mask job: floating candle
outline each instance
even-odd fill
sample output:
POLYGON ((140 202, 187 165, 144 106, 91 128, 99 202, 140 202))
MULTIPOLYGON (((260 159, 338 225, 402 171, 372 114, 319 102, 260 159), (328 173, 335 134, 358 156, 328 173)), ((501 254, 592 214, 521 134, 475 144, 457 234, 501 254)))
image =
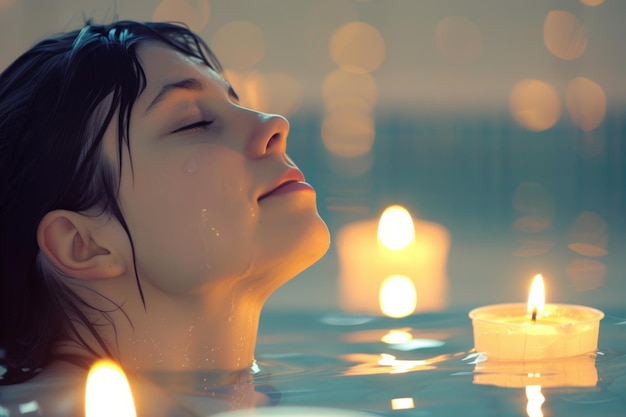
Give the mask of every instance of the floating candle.
POLYGON ((488 358, 496 358, 502 360, 541 360, 576 356, 596 351, 599 331, 599 321, 605 316, 602 311, 584 306, 564 304, 544 304, 544 287, 541 275, 537 275, 532 285, 527 304, 519 303, 499 304, 477 308, 468 313, 473 323, 475 349, 479 352, 484 352, 488 358))

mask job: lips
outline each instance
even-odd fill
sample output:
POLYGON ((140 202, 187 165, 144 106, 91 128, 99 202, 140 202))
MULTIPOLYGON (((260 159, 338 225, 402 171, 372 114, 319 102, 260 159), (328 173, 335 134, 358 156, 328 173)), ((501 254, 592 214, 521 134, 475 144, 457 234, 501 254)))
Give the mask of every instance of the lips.
POLYGON ((272 195, 278 195, 291 189, 308 188, 313 188, 308 184, 306 183, 303 173, 297 169, 290 168, 286 171, 270 186, 269 190, 260 195, 258 202, 272 195))

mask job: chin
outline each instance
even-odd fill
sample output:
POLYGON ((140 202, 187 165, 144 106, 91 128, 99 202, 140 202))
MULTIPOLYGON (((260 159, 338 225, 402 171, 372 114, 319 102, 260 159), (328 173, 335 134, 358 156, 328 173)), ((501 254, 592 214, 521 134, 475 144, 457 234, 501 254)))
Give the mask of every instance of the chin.
POLYGON ((300 221, 292 223, 289 227, 284 229, 286 233, 274 234, 276 246, 271 250, 276 255, 270 267, 269 274, 274 285, 275 289, 291 279, 321 259, 328 250, 330 243, 330 236, 328 228, 324 221, 316 214, 305 221, 300 221))
POLYGON ((294 259, 299 259, 297 270, 292 274, 295 276, 315 263, 323 257, 328 250, 330 245, 330 235, 329 230, 325 222, 316 213, 315 217, 307 229, 301 235, 298 244, 292 246, 290 250, 294 259))

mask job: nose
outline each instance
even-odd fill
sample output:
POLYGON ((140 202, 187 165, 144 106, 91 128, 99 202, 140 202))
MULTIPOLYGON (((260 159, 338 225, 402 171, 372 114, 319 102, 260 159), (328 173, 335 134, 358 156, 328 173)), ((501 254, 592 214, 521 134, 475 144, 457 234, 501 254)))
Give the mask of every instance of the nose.
POLYGON ((257 113, 256 115, 257 119, 253 126, 248 143, 246 145, 246 154, 252 158, 258 158, 270 155, 275 153, 282 154, 286 153, 286 143, 289 130, 289 122, 282 116, 273 114, 257 113))

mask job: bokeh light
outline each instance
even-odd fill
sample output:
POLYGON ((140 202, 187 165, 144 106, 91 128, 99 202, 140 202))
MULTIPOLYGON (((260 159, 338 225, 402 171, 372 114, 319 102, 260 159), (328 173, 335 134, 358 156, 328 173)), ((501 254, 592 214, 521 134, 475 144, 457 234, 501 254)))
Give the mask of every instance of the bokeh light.
POLYGON ((358 19, 359 13, 357 6, 354 2, 339 1, 333 0, 316 0, 314 1, 301 2, 303 6, 303 14, 307 17, 304 21, 300 29, 303 33, 306 46, 305 50, 307 67, 317 69, 324 72, 327 68, 326 65, 330 63, 328 38, 335 30, 346 22, 355 21, 358 19), (328 12, 332 9, 332 13, 328 12))
POLYGON ((516 189, 513 196, 513 206, 515 210, 519 215, 513 225, 513 229, 520 232, 535 233, 543 231, 551 226, 553 217, 555 213, 555 205, 553 196, 541 184, 529 182, 522 182, 516 189))
POLYGON ((188 25, 190 29, 196 32, 200 32, 208 23, 210 12, 209 0, 161 0, 153 14, 153 21, 169 21, 182 22, 188 25))
POLYGON ((545 237, 540 237, 538 238, 525 238, 517 240, 517 246, 513 253, 514 256, 523 257, 529 257, 536 256, 544 254, 548 252, 555 246, 555 242, 553 238, 545 237))
POLYGON ((262 29, 257 25, 248 21, 234 21, 224 25, 216 32, 211 41, 211 47, 224 67, 235 70, 244 70, 249 69, 261 61, 265 54, 265 38, 262 29))
POLYGON ((604 285, 607 272, 607 267, 603 262, 597 259, 583 258, 578 258, 571 261, 566 268, 566 273, 575 289, 578 291, 586 291, 595 290, 602 287, 604 285))
POLYGON ((342 110, 333 111, 326 114, 322 123, 322 142, 328 151, 338 156, 346 158, 351 158, 361 156, 369 152, 373 145, 375 137, 374 123, 370 114, 361 111, 348 109, 340 109, 342 110))
POLYGON ((604 3, 605 0, 578 0, 583 4, 592 7, 594 7, 604 3))
POLYGON ((0 0, 0 13, 4 12, 3 11, 17 1, 15 0, 0 0))
POLYGON ((379 68, 383 62, 385 57, 385 43, 383 38, 378 29, 366 23, 357 21, 344 24, 333 33, 330 39, 330 55, 332 59, 338 66, 347 71, 358 72, 371 72, 379 68))
POLYGON ((285 116, 290 116, 298 110, 302 103, 304 95, 302 85, 294 78, 288 74, 279 72, 274 72, 263 74, 256 70, 246 71, 224 70, 224 76, 231 84, 239 96, 240 104, 245 107, 268 113, 279 114, 285 116))
POLYGON ((608 244, 609 236, 608 223, 599 215, 589 211, 585 211, 578 216, 571 227, 568 234, 568 247, 573 251, 578 254, 591 257, 599 257, 607 255, 608 253, 606 248, 608 244))
POLYGON ((517 82, 512 88, 509 99, 511 113, 518 124, 527 129, 533 131, 542 131, 551 128, 559 120, 561 113, 561 102, 557 90, 551 85, 545 82, 534 79, 524 79, 517 82))
MULTIPOLYGON (((374 156, 372 152, 367 152, 359 156, 347 158, 330 153, 327 156, 327 161, 330 168, 335 172, 347 178, 355 178, 363 175, 369 171, 373 164, 374 156)), ((349 198, 347 201, 351 201, 349 198)))
POLYGON ((565 95, 565 104, 569 115, 575 125, 588 132, 598 127, 605 119, 607 108, 607 99, 604 90, 595 82, 587 78, 581 77, 577 77, 568 84, 565 95))
POLYGON ((339 108, 350 108, 367 112, 372 111, 378 97, 378 87, 375 81, 370 74, 349 72, 342 69, 337 69, 326 76, 323 82, 322 89, 322 96, 324 100, 325 108, 329 111, 335 110, 339 108))
POLYGON ((303 100, 303 88, 300 82, 290 75, 282 72, 272 72, 265 74, 264 78, 265 82, 266 92, 269 101, 265 111, 278 114, 287 116, 291 115, 299 109, 303 100))
POLYGON ((548 50, 557 57, 564 60, 573 60, 578 58, 585 52, 587 44, 587 35, 585 27, 579 19, 572 13, 564 10, 553 10, 548 13, 544 22, 543 31, 544 42, 548 50))
POLYGON ((336 171, 348 176, 361 175, 368 171, 371 166, 372 158, 370 154, 375 138, 375 123, 373 117, 373 108, 378 96, 378 88, 375 80, 366 72, 350 72, 340 68, 325 77, 322 87, 322 96, 324 101, 325 113, 322 123, 322 142, 331 155, 331 160, 335 157, 351 159, 355 161, 346 166, 341 163, 333 165, 336 171))
POLYGON ((530 233, 534 233, 542 231, 548 228, 551 224, 551 219, 547 217, 543 216, 533 215, 526 215, 517 218, 513 225, 513 229, 518 231, 530 233))
POLYGON ((436 45, 439 52, 445 59, 454 64, 468 65, 476 61, 481 54, 482 44, 482 35, 478 26, 471 20, 464 16, 450 16, 444 18, 439 21, 436 27, 436 45))

